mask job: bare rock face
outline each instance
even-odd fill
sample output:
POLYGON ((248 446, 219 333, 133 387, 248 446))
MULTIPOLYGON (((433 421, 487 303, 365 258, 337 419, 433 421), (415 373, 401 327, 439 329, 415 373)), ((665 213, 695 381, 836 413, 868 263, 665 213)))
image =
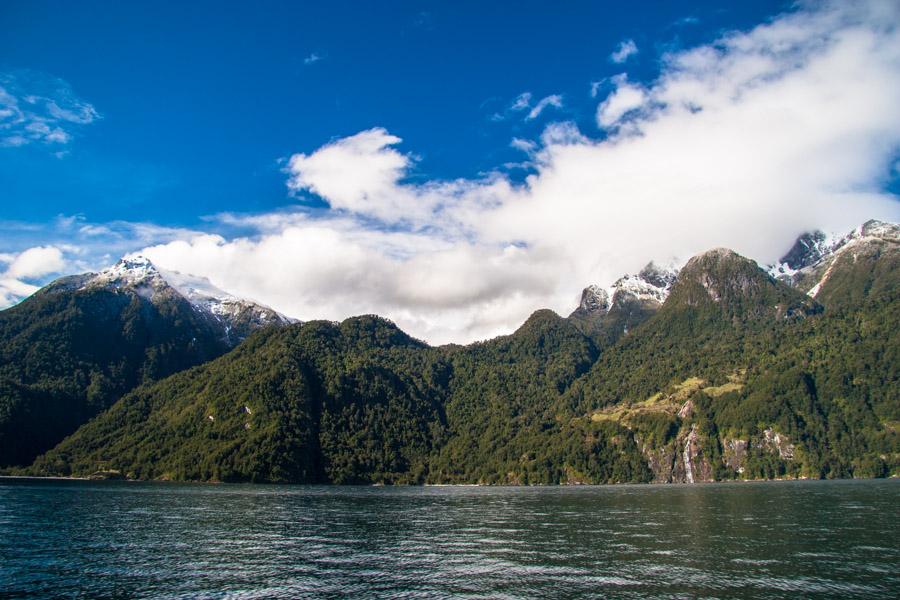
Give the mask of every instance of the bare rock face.
POLYGON ((697 431, 696 425, 692 425, 690 430, 683 443, 682 460, 684 467, 683 483, 709 482, 713 481, 713 471, 708 459, 703 452, 701 441, 697 431))
POLYGON ((673 474, 676 458, 675 448, 673 444, 668 444, 662 447, 656 448, 646 443, 637 436, 635 440, 646 460, 648 467, 654 475, 652 483, 669 483, 673 482, 673 474))
POLYGON ((761 446, 770 452, 778 454, 781 459, 786 460, 793 460, 795 452, 795 446, 789 440, 787 436, 776 432, 770 427, 764 430, 761 442, 761 446))
POLYGON ((744 465, 749 444, 748 440, 738 439, 726 439, 722 439, 723 453, 723 458, 725 466, 737 473, 742 474, 745 469, 744 465))
POLYGON ((674 441, 663 447, 654 448, 638 439, 636 440, 644 455, 649 468, 654 474, 653 483, 697 483, 714 481, 712 466, 703 449, 703 444, 695 423, 688 428, 684 426, 674 441))
POLYGON ((597 285, 590 285, 583 290, 579 306, 575 312, 586 316, 608 312, 610 306, 610 300, 609 295, 606 290, 597 285))

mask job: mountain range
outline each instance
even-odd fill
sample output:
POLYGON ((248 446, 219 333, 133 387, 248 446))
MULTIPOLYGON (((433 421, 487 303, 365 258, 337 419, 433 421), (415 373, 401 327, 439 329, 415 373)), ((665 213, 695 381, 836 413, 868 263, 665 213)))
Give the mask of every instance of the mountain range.
POLYGON ((900 226, 871 220, 842 237, 806 232, 777 264, 764 267, 725 248, 713 249, 690 259, 680 268, 652 264, 607 286, 589 285, 569 317, 539 309, 513 334, 469 345, 432 347, 407 335, 389 321, 373 315, 334 321, 295 322, 260 304, 230 296, 202 279, 159 269, 135 255, 102 272, 59 279, 16 306, 0 312, 0 463, 7 473, 177 480, 330 483, 555 483, 682 482, 789 477, 867 477, 900 475, 899 295, 900 226))

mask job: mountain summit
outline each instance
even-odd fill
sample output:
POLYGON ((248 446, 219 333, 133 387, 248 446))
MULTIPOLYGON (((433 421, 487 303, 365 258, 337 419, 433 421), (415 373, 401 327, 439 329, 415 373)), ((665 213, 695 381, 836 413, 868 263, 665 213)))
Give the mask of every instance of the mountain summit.
POLYGON ((663 305, 679 272, 673 267, 661 267, 650 261, 639 273, 624 275, 608 288, 593 284, 583 290, 579 307, 568 317, 585 332, 596 337, 603 344, 613 341, 651 316, 663 305))
POLYGON ((240 342, 256 329, 271 325, 286 325, 295 321, 266 306, 247 299, 238 298, 214 286, 208 279, 157 268, 148 258, 141 255, 130 255, 123 258, 114 265, 95 274, 89 275, 79 289, 104 289, 134 293, 153 302, 171 301, 179 296, 188 301, 194 310, 221 329, 222 338, 228 345, 240 342))
POLYGON ((54 445, 133 388, 216 358, 262 327, 287 325, 290 320, 269 308, 222 292, 205 280, 159 269, 144 256, 128 256, 103 271, 60 278, 20 303, 0 313, 0 465, 23 464, 54 445))
POLYGON ((900 225, 876 220, 869 220, 843 236, 839 237, 820 231, 808 232, 801 235, 786 255, 769 268, 769 272, 778 279, 807 293, 812 297, 816 297, 829 274, 831 267, 838 258, 846 253, 855 254, 889 246, 896 248, 900 242, 900 225))

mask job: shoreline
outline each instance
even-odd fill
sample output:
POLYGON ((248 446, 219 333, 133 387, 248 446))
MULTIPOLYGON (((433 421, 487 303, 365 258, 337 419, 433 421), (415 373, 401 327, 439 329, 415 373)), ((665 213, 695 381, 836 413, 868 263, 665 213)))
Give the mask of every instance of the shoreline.
POLYGON ((703 486, 708 485, 766 483, 811 482, 839 482, 893 480, 900 479, 900 475, 877 478, 853 478, 815 479, 806 477, 766 479, 742 479, 688 483, 684 482, 644 482, 553 484, 498 484, 476 483, 437 483, 403 484, 370 483, 352 484, 281 482, 232 482, 189 480, 182 481, 166 479, 114 479, 68 476, 4 475, 0 475, 0 481, 5 480, 83 481, 96 482, 137 483, 154 483, 229 486, 233 485, 256 486, 307 486, 326 487, 383 488, 593 488, 627 486, 636 487, 703 486))

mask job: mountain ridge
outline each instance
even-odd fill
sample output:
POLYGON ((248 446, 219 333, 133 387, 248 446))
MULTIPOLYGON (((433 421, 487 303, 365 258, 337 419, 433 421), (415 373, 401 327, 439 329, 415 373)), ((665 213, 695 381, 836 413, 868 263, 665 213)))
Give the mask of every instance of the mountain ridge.
POLYGON ((865 242, 842 245, 856 250, 839 252, 816 298, 732 251, 718 248, 694 256, 672 279, 652 269, 641 270, 639 286, 622 277, 621 290, 648 285, 665 288, 665 301, 652 306, 646 297, 621 297, 654 309, 618 317, 613 306, 593 305, 602 326, 590 331, 583 319, 538 309, 513 334, 469 345, 432 347, 407 335, 392 322, 374 315, 263 328, 224 356, 132 391, 35 462, 25 473, 83 476, 109 472, 140 479, 354 483, 508 483, 695 482, 739 478, 880 476, 900 473, 898 294, 900 255, 889 228, 865 242))
POLYGON ((17 305, 0 312, 0 466, 29 463, 136 386, 154 381, 222 355, 258 328, 288 325, 287 319, 265 307, 224 295, 211 302, 208 295, 198 296, 205 304, 175 288, 150 261, 142 257, 127 257, 102 272, 69 276, 56 280, 17 305))

